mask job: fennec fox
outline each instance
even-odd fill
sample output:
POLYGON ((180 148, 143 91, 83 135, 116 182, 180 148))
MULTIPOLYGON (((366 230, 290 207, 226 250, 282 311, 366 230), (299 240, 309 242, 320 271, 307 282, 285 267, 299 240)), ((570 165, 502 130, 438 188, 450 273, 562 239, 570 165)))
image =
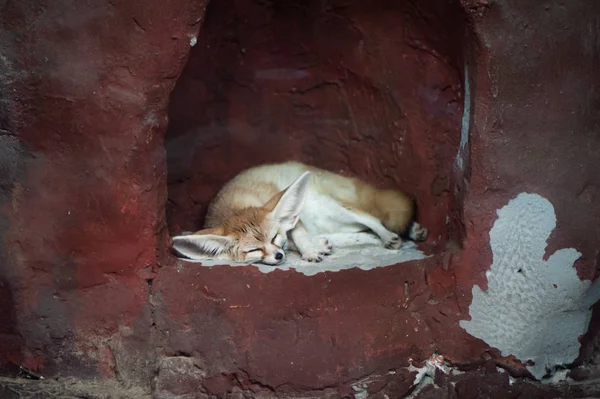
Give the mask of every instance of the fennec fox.
POLYGON ((414 213, 414 202, 398 190, 380 190, 358 179, 345 177, 298 162, 262 165, 243 171, 224 186, 210 204, 206 216, 205 229, 192 234, 173 237, 173 247, 176 252, 191 259, 213 258, 241 262, 277 265, 285 260, 285 250, 288 237, 304 260, 317 263, 332 252, 332 246, 326 239, 312 240, 312 235, 370 230, 378 235, 386 248, 399 249, 403 241, 397 233, 408 233, 409 238, 418 241, 426 240, 427 230, 413 221, 414 213))

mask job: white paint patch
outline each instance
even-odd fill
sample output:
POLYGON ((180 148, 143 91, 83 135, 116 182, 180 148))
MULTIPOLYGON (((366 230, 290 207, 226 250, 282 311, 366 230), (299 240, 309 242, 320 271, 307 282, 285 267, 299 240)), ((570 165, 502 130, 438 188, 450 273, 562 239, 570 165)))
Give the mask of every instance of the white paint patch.
POLYGON ((190 47, 194 47, 197 43, 197 38, 196 36, 192 36, 190 39, 190 43, 189 41, 190 47))
POLYGON ((570 363, 578 357, 580 344, 577 338, 586 332, 591 316, 590 306, 600 298, 596 290, 593 296, 587 292, 592 282, 579 280, 573 264, 582 254, 572 248, 558 250, 544 262, 546 241, 556 226, 556 218, 553 206, 549 201, 537 194, 521 193, 497 212, 498 218, 490 232, 490 244, 493 256, 493 262, 487 274, 488 290, 484 292, 479 286, 473 286, 473 300, 469 310, 471 321, 460 321, 460 326, 472 335, 501 350, 503 356, 513 355, 523 361, 532 360, 536 364, 527 368, 539 380, 557 365, 570 363))
POLYGON ((426 360, 424 366, 419 368, 414 366, 412 363, 412 359, 409 360, 410 364, 406 369, 410 372, 417 372, 417 373, 413 382, 414 389, 411 394, 406 397, 408 399, 413 399, 417 397, 419 393, 428 385, 434 385, 436 369, 438 369, 448 375, 458 374, 454 370, 445 365, 444 357, 437 354, 432 354, 429 359, 426 360))
POLYGON ((468 64, 465 60, 464 67, 464 107, 461 128, 461 138, 459 148, 456 159, 456 163, 460 171, 464 171, 464 155, 466 151, 468 143, 470 123, 471 101, 471 97, 468 64))
POLYGON ((356 386, 352 386, 353 390, 355 391, 354 396, 355 399, 367 399, 369 395, 367 389, 361 388, 356 386))
POLYGON ((417 372, 413 381, 413 386, 419 384, 427 374, 428 370, 428 368, 427 364, 424 366, 419 368, 414 366, 415 365, 410 364, 406 369, 410 372, 417 372))
POLYGON ((560 369, 562 370, 558 370, 548 378, 547 379, 543 379, 542 382, 544 384, 556 385, 567 382, 568 383, 572 383, 573 381, 574 380, 569 377, 568 376, 568 372, 571 370, 565 369, 560 369))
MULTIPOLYGON (((299 254, 290 250, 286 251, 287 260, 284 264, 276 266, 270 266, 258 264, 254 264, 262 273, 268 273, 277 270, 294 270, 307 276, 312 276, 324 272, 335 272, 348 269, 357 268, 364 270, 369 270, 379 267, 385 267, 400 263, 427 258, 424 253, 419 250, 413 242, 409 241, 404 243, 400 250, 391 250, 383 247, 380 239, 369 233, 337 233, 324 236, 315 236, 314 238, 326 237, 334 246, 332 254, 319 263, 312 263, 302 260, 299 254)), ((212 260, 207 259, 198 261, 181 259, 187 263, 195 263, 205 267, 224 265, 224 261, 212 260)), ((249 265, 241 263, 230 263, 229 266, 236 267, 249 265)))
POLYGON ((354 392, 354 399, 367 399, 369 396, 368 388, 371 383, 376 382, 382 381, 381 376, 377 374, 373 374, 354 383, 351 387, 354 392))

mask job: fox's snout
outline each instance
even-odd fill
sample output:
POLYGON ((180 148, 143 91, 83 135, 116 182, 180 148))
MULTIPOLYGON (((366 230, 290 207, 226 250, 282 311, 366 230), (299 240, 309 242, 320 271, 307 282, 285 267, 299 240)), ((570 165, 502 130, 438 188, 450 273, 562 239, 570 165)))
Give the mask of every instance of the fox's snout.
POLYGON ((262 263, 270 265, 276 265, 280 264, 285 261, 286 256, 284 251, 280 249, 279 249, 270 254, 268 254, 263 257, 260 261, 260 263, 262 263))

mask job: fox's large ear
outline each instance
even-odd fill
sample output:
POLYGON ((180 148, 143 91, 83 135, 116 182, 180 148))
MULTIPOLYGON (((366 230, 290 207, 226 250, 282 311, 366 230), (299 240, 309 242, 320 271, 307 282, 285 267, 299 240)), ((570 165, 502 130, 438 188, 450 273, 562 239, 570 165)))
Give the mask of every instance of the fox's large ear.
POLYGON ((208 257, 215 257, 226 251, 233 246, 234 242, 233 238, 219 234, 220 229, 209 229, 207 230, 202 230, 196 233, 188 235, 182 235, 173 237, 172 242, 173 249, 178 253, 190 259, 204 259, 208 257))
POLYGON ((311 173, 307 171, 295 180, 289 187, 272 198, 265 206, 265 208, 271 210, 271 214, 274 219, 279 222, 284 230, 291 230, 297 223, 301 212, 308 192, 308 187, 311 173))

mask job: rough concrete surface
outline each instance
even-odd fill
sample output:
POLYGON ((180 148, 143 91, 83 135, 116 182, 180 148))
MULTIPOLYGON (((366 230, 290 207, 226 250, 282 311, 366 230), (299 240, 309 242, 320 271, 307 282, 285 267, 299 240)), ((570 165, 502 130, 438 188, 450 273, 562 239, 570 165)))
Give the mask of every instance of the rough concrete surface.
MULTIPOLYGON (((370 270, 375 268, 392 266, 415 260, 425 259, 426 255, 418 248, 414 242, 406 241, 399 250, 387 249, 381 244, 381 240, 372 233, 335 233, 321 236, 317 234, 313 239, 325 238, 335 247, 332 254, 324 258, 322 262, 314 263, 303 260, 298 252, 291 250, 286 251, 286 259, 283 264, 276 266, 257 264, 253 265, 261 272, 268 273, 278 270, 293 270, 306 276, 312 276, 319 273, 340 271, 355 268, 363 270, 370 270)), ((200 260, 193 260, 186 259, 187 267, 193 268, 199 266, 211 267, 216 266, 222 266, 223 261, 207 258, 200 260)), ((231 262, 227 266, 244 267, 248 265, 241 263, 231 262)))

